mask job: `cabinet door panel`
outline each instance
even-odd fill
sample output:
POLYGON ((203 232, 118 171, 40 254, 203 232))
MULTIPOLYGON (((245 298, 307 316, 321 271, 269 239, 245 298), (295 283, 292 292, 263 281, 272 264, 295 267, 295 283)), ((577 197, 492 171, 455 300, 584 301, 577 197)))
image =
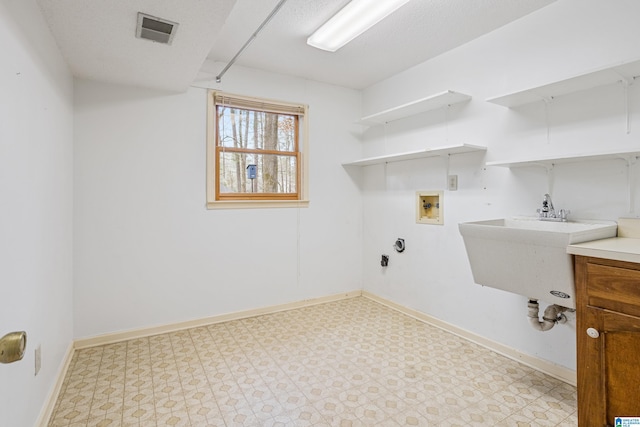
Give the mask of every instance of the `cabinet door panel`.
POLYGON ((587 293, 588 297, 587 304, 593 306, 604 308, 631 315, 640 316, 640 271, 633 270, 622 268, 589 263, 586 271, 588 279, 587 293))
POLYGON ((596 426, 601 427, 606 425, 605 398, 605 389, 602 357, 603 353, 604 335, 603 319, 601 315, 602 310, 586 307, 577 311, 577 353, 578 357, 577 362, 578 421, 580 426, 596 426), (600 336, 596 338, 589 337, 586 332, 588 328, 593 328, 600 332, 600 336))
POLYGON ((575 256, 575 274, 577 303, 578 387, 578 414, 580 427, 599 427, 615 425, 615 417, 623 416, 636 417, 640 416, 640 264, 585 257, 575 256), (589 328, 595 329, 599 333, 586 334, 589 328))
POLYGON ((605 374, 607 420, 613 424, 613 418, 617 416, 640 416, 640 318, 606 311, 602 312, 604 330, 603 359, 605 374))
MULTIPOLYGON (((602 322, 602 326, 607 333, 618 332, 640 332, 640 317, 632 316, 613 312, 606 310, 601 310, 602 322)), ((638 355, 638 360, 640 363, 640 355, 638 355)))

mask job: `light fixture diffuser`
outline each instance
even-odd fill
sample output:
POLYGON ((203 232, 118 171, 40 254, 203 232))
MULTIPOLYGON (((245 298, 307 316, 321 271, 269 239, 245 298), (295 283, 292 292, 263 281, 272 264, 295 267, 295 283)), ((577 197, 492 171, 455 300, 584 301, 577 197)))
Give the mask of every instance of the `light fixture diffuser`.
POLYGON ((307 44, 320 49, 332 52, 336 51, 408 2, 410 0, 353 0, 342 9, 311 35, 307 40, 307 44))

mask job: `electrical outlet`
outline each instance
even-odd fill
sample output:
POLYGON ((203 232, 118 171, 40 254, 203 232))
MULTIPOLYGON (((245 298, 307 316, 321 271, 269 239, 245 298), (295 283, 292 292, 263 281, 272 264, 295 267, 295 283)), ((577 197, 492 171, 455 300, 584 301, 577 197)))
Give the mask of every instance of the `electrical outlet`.
POLYGON ((41 345, 37 345, 39 346, 35 349, 35 374, 33 375, 38 375, 39 372, 41 368, 41 345))
POLYGON ((458 176, 456 175, 448 175, 448 190, 451 191, 456 191, 458 187, 458 176))

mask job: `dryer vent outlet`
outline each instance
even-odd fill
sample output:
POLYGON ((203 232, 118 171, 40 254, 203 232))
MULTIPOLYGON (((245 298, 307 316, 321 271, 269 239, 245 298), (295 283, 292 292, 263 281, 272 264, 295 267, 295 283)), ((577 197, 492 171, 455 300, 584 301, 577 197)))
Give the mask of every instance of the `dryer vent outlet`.
POLYGON ((136 37, 149 40, 160 43, 167 44, 171 44, 178 26, 178 23, 149 15, 139 12, 136 30, 136 37))
POLYGON ((389 260, 389 256, 383 254, 381 257, 381 266, 383 267, 387 267, 388 265, 389 260))

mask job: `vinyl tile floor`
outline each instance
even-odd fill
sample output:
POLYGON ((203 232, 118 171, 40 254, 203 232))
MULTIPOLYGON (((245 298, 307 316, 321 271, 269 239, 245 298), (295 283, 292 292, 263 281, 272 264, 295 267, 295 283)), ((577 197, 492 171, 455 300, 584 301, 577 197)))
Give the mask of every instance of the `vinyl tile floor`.
POLYGON ((74 354, 48 427, 113 426, 261 426, 577 426, 576 388, 442 330, 424 323, 364 297, 350 299, 79 350, 74 354))

